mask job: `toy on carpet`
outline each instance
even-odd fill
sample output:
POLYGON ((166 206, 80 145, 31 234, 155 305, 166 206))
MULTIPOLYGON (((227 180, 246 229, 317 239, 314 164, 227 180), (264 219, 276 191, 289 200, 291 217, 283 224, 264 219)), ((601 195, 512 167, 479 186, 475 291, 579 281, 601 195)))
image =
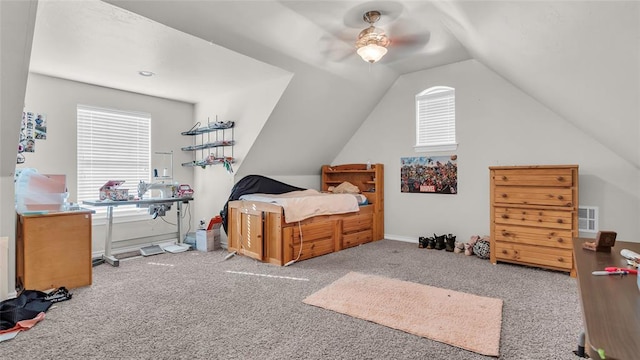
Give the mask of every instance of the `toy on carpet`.
POLYGON ((488 236, 483 236, 482 238, 478 239, 475 243, 473 247, 473 253, 477 256, 482 259, 489 259, 490 255, 490 237, 488 236))
POLYGON ((454 253, 464 253, 465 249, 465 243, 464 243, 461 241, 455 241, 454 253))
POLYGON ((471 235, 469 242, 464 244, 465 251, 465 255, 469 256, 473 255, 473 248, 475 244, 480 238, 480 236, 478 235, 473 235, 472 237, 471 235))

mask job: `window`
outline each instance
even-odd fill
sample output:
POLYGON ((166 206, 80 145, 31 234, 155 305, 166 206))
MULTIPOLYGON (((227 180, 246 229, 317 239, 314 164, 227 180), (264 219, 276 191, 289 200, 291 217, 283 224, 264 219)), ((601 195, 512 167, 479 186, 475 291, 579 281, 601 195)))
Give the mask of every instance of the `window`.
POLYGON ((455 88, 440 86, 430 88, 416 95, 416 143, 415 147, 416 151, 448 151, 457 149, 455 126, 455 88))
MULTIPOLYGON (((132 112, 78 105, 77 110, 77 200, 80 204, 84 200, 96 200, 99 196, 99 188, 109 180, 124 180, 125 182, 121 187, 129 189, 129 194, 137 194, 137 185, 140 180, 149 181, 151 177, 150 170, 150 130, 151 118, 149 113, 132 112)), ((143 211, 132 207, 115 207, 113 216, 122 216, 138 214, 143 211)), ((106 207, 96 207, 96 215, 106 213, 106 207)))

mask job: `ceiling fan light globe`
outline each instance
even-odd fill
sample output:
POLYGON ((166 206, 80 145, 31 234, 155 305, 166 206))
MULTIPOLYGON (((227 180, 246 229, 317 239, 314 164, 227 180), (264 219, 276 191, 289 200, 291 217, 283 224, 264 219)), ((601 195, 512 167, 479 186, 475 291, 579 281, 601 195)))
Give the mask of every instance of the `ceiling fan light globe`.
POLYGON ((387 53, 387 49, 385 47, 374 44, 369 44, 359 48, 357 50, 358 55, 366 62, 374 63, 378 61, 387 53))

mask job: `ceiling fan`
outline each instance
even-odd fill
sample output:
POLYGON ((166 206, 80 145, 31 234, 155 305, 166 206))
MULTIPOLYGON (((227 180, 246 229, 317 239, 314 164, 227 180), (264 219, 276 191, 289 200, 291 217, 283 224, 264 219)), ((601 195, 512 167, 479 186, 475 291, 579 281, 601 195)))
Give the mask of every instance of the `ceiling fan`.
POLYGON ((380 10, 372 10, 364 12, 361 19, 370 25, 360 32, 355 42, 356 52, 364 61, 371 63, 377 62, 391 50, 388 56, 391 62, 404 58, 412 53, 419 51, 426 45, 430 38, 430 32, 409 18, 398 19, 398 15, 391 14, 387 16, 387 13, 380 10), (393 21, 389 29, 390 35, 387 35, 383 29, 374 25, 381 19, 383 13, 393 21))
POLYGON ((390 64, 410 59, 414 54, 421 52, 430 39, 430 30, 426 27, 427 23, 406 11, 400 3, 393 1, 380 1, 376 0, 358 5, 346 11, 340 23, 330 17, 318 18, 318 24, 328 29, 327 34, 320 39, 321 51, 325 59, 334 63, 343 61, 357 54, 366 62, 373 63, 380 61, 390 64))
POLYGON ((379 61, 387 52, 387 48, 390 44, 390 40, 381 28, 377 28, 373 25, 381 18, 381 13, 376 10, 364 12, 363 18, 370 26, 359 33, 358 38, 355 44, 359 56, 365 61, 372 63, 379 61))

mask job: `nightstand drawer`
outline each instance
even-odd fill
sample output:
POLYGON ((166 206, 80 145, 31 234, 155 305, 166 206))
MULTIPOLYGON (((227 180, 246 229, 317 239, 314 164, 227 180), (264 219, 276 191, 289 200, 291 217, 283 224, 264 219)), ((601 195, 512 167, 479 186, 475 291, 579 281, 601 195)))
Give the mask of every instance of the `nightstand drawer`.
POLYGON ((496 224, 503 224, 524 226, 543 227, 548 228, 570 230, 572 229, 573 215, 573 211, 544 210, 540 209, 517 208, 494 207, 494 220, 496 224))
POLYGON ((494 184, 497 186, 544 186, 571 187, 573 184, 573 180, 572 169, 568 168, 562 168, 538 169, 535 168, 531 169, 512 169, 494 170, 494 184))
POLYGON ((572 249, 572 230, 559 230, 529 227, 515 226, 496 224, 494 237, 496 241, 508 242, 522 244, 538 245, 553 248, 572 249))
POLYGON ((573 193, 571 188, 559 188, 506 186, 496 186, 494 192, 494 204, 536 205, 564 207, 573 207, 573 193))
POLYGON ((495 242, 496 249, 495 256, 498 261, 503 261, 546 266, 548 267, 569 270, 573 267, 572 249, 558 249, 539 246, 524 245, 509 243, 495 242))

